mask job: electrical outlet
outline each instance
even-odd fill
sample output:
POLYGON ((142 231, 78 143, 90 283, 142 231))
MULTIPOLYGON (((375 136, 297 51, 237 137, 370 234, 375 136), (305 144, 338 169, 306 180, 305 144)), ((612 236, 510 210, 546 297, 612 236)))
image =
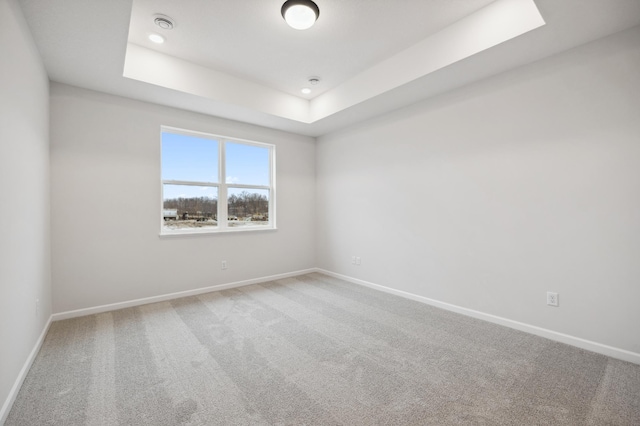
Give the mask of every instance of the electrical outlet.
POLYGON ((355 265, 356 265, 356 258, 357 260, 356 256, 352 256, 351 261, 352 264, 355 265))
POLYGON ((556 307, 559 306, 559 298, 558 293, 552 292, 547 292, 547 305, 556 307))
POLYGON ((360 257, 356 257, 356 265, 360 266, 361 264, 361 259, 360 257))
POLYGON ((226 259, 225 261, 224 259, 221 263, 221 268, 222 270, 226 270, 228 267, 226 259))

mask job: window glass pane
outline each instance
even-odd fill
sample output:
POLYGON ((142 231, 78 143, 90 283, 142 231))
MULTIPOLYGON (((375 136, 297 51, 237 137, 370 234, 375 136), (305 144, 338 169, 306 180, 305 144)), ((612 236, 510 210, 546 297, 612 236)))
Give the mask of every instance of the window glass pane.
POLYGON ((269 225, 269 190, 238 188, 228 188, 228 227, 253 226, 265 226, 269 225))
POLYGON ((177 180, 182 181, 215 183, 218 182, 218 142, 214 140, 179 134, 164 132, 162 134, 162 180, 177 180))
POLYGON ((269 148, 243 144, 227 142, 225 146, 226 154, 226 183, 231 184, 241 184, 270 186, 270 177, 269 148))
POLYGON ((217 228, 217 216, 218 188, 205 186, 172 185, 168 184, 163 184, 163 226, 165 230, 183 230, 209 228, 217 228))

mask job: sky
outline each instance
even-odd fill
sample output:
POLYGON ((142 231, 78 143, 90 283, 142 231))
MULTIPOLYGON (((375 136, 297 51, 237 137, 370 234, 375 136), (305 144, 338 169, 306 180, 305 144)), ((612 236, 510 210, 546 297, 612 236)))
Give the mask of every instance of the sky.
MULTIPOLYGON (((162 132, 162 179, 215 183, 219 182, 218 151, 221 140, 164 132, 162 132)), ((225 142, 226 158, 226 183, 231 184, 237 183, 251 185, 269 185, 269 148, 230 142, 225 142)), ((202 186, 170 185, 164 185, 164 198, 189 197, 198 197, 205 196, 217 198, 217 188, 202 186)), ((229 188, 229 194, 240 192, 236 189, 229 188)))

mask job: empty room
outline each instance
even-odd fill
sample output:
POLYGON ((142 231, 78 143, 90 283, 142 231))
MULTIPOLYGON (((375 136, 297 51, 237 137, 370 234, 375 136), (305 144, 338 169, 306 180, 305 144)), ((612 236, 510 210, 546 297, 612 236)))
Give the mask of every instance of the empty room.
POLYGON ((0 425, 640 425, 640 0, 0 0, 0 425))

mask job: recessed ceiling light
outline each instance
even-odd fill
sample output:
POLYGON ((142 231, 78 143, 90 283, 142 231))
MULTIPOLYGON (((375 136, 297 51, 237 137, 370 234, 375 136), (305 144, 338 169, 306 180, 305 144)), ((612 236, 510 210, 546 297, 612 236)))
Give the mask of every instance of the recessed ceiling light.
POLYGON ((287 0, 283 5, 281 9, 281 13, 288 25, 295 29, 302 30, 307 29, 314 25, 319 16, 319 8, 312 0, 287 0))
POLYGON ((311 93, 311 89, 309 88, 305 88, 301 89, 301 92, 304 94, 309 94, 311 93))
POLYGON ((150 41, 154 42, 155 43, 160 44, 164 43, 165 40, 164 37, 158 34, 150 34, 148 37, 150 41))

